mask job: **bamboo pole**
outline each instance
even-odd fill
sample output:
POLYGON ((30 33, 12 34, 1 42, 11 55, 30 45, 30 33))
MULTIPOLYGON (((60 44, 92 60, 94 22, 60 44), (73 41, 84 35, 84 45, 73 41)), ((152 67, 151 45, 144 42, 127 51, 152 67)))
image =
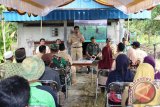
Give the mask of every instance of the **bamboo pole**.
POLYGON ((4 53, 6 52, 6 43, 5 30, 5 24, 3 14, 3 12, 1 17, 2 19, 1 20, 2 32, 3 41, 4 53))
POLYGON ((41 19, 40 30, 41 36, 43 36, 43 17, 41 15, 41 19))

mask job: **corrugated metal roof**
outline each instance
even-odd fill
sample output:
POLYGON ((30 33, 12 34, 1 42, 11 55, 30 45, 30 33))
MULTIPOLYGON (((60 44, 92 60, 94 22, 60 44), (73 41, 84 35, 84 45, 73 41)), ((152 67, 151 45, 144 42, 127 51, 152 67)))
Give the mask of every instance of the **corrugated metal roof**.
MULTIPOLYGON (((42 18, 44 21, 51 20, 86 20, 93 20, 110 19, 127 19, 128 17, 129 16, 125 14, 121 11, 115 8, 99 4, 92 0, 76 0, 71 3, 62 7, 61 6, 59 10, 54 10, 51 12, 46 16, 42 17, 42 18)), ((18 13, 14 12, 5 12, 3 14, 6 22, 7 21, 37 21, 41 20, 41 18, 40 16, 35 17, 33 16, 29 17, 27 14, 23 15, 19 15, 18 13)), ((148 18, 147 19, 151 18, 151 12, 147 11, 144 11, 144 12, 136 14, 131 14, 130 13, 129 18, 144 19, 148 18)))
MULTIPOLYGON (((46 16, 45 15, 42 19, 46 21, 49 20, 92 20, 109 19, 124 19, 128 18, 128 15, 127 15, 120 11, 116 9, 112 8, 107 8, 109 9, 99 9, 83 10, 55 10, 51 12, 51 13, 46 16)), ((3 13, 5 21, 37 21, 41 20, 41 17, 37 16, 38 17, 31 16, 30 18, 27 14, 25 15, 19 15, 18 13, 14 12, 5 12, 3 13)))

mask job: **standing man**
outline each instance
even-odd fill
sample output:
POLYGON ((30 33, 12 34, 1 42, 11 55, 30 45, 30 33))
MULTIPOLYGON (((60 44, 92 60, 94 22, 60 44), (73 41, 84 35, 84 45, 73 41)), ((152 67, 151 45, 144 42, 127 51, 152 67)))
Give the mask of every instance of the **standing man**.
POLYGON ((46 53, 50 53, 50 48, 46 45, 45 44, 45 39, 43 38, 40 39, 40 44, 36 49, 36 54, 41 52, 39 52, 39 48, 41 45, 45 45, 46 47, 46 53))
POLYGON ((83 36, 79 31, 79 26, 75 26, 74 29, 74 33, 70 36, 68 41, 71 45, 71 55, 73 60, 77 60, 81 58, 83 58, 82 49, 82 44, 85 40, 83 36))

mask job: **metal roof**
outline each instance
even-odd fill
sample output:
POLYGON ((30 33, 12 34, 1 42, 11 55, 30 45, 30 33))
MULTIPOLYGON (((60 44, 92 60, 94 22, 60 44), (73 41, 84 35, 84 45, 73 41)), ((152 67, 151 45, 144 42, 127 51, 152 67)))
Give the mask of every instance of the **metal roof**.
MULTIPOLYGON (((127 15, 122 12, 118 10, 113 8, 108 8, 110 9, 99 9, 83 10, 55 10, 50 13, 46 16, 42 17, 42 18, 44 21, 51 20, 93 20, 110 19, 127 19, 128 17, 128 15, 127 15)), ((29 17, 27 14, 23 15, 19 15, 18 13, 14 12, 4 12, 3 14, 5 21, 37 21, 41 20, 41 18, 40 16, 35 17, 33 16, 29 17)))
MULTIPOLYGON (((123 12, 113 7, 106 6, 95 2, 96 1, 90 0, 76 0, 71 3, 69 3, 69 4, 59 8, 60 9, 54 10, 47 15, 42 17, 42 20, 46 21, 63 20, 93 20, 110 19, 127 19, 128 17, 128 15, 123 13, 123 12)), ((19 15, 19 14, 13 11, 14 12, 9 12, 7 11, 3 13, 3 14, 5 21, 17 21, 15 22, 22 21, 37 21, 41 20, 41 17, 39 16, 35 17, 33 16, 29 17, 27 14, 23 15, 19 15)), ((144 19, 148 18, 147 19, 151 18, 151 12, 149 11, 144 11, 144 12, 136 14, 131 14, 130 13, 129 18, 144 19)))

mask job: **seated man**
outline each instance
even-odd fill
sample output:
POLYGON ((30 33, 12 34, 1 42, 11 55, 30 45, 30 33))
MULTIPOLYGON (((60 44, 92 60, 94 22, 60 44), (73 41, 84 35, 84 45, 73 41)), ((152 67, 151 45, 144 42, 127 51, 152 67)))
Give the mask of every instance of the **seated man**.
POLYGON ((46 52, 46 46, 45 45, 41 45, 40 47, 39 45, 39 53, 35 54, 40 58, 41 58, 43 54, 44 55, 46 52))
MULTIPOLYGON (((86 50, 87 59, 90 59, 88 60, 93 59, 101 59, 99 58, 100 56, 101 49, 100 49, 98 44, 96 43, 96 39, 93 37, 91 37, 90 41, 91 39, 91 43, 88 44, 86 50)), ((90 67, 88 65, 87 69, 88 67, 88 72, 87 73, 91 72, 90 71, 90 67)))
POLYGON ((117 53, 114 57, 114 59, 111 70, 115 70, 116 65, 115 61, 118 55, 123 54, 124 54, 125 45, 121 42, 120 42, 117 47, 117 53))
POLYGON ((26 53, 25 48, 18 48, 15 52, 15 58, 17 63, 22 63, 23 61, 26 57, 26 53))
POLYGON ((51 64, 52 69, 53 67, 60 68, 65 68, 67 65, 67 61, 62 57, 60 57, 58 56, 59 52, 59 45, 57 44, 52 44, 50 48, 51 48, 51 53, 49 55, 52 63, 51 64))
POLYGON ((59 73, 55 71, 51 68, 50 67, 51 61, 48 54, 44 54, 42 57, 43 62, 44 60, 45 66, 45 71, 43 75, 41 76, 40 80, 52 80, 57 82, 58 86, 58 88, 61 88, 60 78, 59 77, 59 73))
POLYGON ((49 48, 45 43, 45 39, 43 38, 41 38, 40 40, 40 44, 37 48, 36 46, 36 54, 39 53, 39 48, 41 45, 45 45, 46 47, 46 53, 50 53, 50 49, 49 48))
POLYGON ((3 107, 27 107, 29 102, 30 94, 30 89, 28 81, 21 77, 17 76, 12 76, 14 77, 10 77, 5 79, 1 81, 0 82, 0 106, 3 107))
POLYGON ((76 84, 76 67, 74 66, 72 66, 72 59, 70 55, 66 52, 64 43, 61 43, 59 46, 60 53, 59 51, 58 56, 63 58, 71 64, 72 80, 72 84, 76 84))
POLYGON ((23 64, 19 64, 20 68, 23 68, 21 69, 17 69, 18 65, 16 66, 12 66, 12 69, 6 69, 5 73, 4 71, 4 75, 3 77, 4 79, 8 77, 9 76, 18 75, 23 77, 29 81, 30 87, 30 94, 29 105, 32 106, 39 106, 39 105, 43 106, 52 107, 56 107, 55 104, 54 96, 53 92, 54 93, 50 87, 41 86, 43 85, 39 82, 37 82, 40 77, 41 77, 44 72, 45 68, 44 62, 39 58, 34 56, 35 57, 29 57, 25 59, 24 60, 22 63, 23 64))

